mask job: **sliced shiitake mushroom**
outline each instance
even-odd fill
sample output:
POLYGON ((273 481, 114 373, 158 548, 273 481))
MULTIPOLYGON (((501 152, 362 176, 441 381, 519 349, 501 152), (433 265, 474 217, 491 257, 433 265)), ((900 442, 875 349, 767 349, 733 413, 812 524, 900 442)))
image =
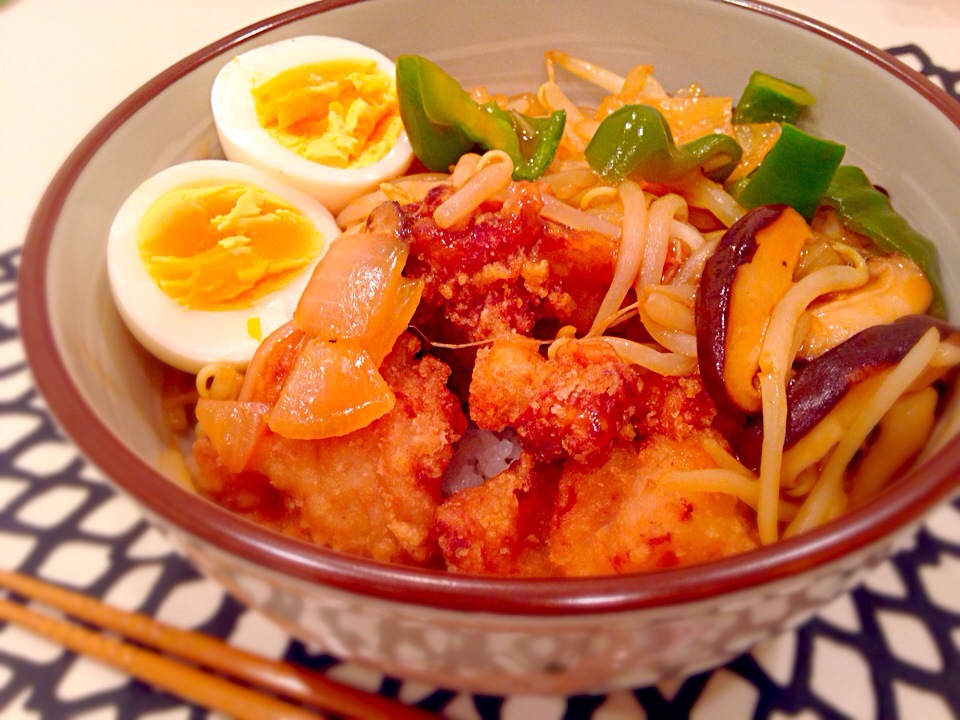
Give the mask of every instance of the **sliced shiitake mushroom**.
POLYGON ((957 331, 945 323, 928 315, 909 315, 888 324, 869 327, 800 367, 791 380, 787 393, 788 412, 786 430, 785 447, 789 447, 800 439, 825 416, 854 385, 900 362, 927 331, 934 327, 938 328, 942 339, 957 331))
POLYGON ((747 213, 724 234, 715 252, 705 265, 701 278, 695 310, 698 360, 704 385, 722 414, 734 417, 757 413, 761 406, 759 392, 755 384, 761 348, 771 312, 793 283, 793 275, 804 246, 812 237, 811 230, 801 215, 785 204, 759 207, 747 213))
MULTIPOLYGON (((717 407, 726 431, 745 465, 758 468, 762 436, 761 403, 756 381, 759 358, 771 312, 793 284, 793 276, 803 247, 813 236, 804 218, 785 205, 767 205, 748 212, 726 232, 702 273, 695 310, 698 362, 703 383, 717 407)), ((898 363, 931 327, 938 328, 942 338, 952 335, 960 336, 960 331, 927 314, 911 314, 891 322, 866 327, 808 362, 801 362, 789 385, 785 448, 789 448, 820 422, 854 385, 898 363)))
MULTIPOLYGON (((868 327, 809 362, 801 365, 791 380, 786 393, 787 415, 784 449, 788 449, 795 444, 827 416, 830 412, 854 386, 897 364, 931 328, 938 328, 942 340, 951 336, 960 337, 960 329, 951 326, 929 315, 909 315, 887 324, 868 327)), ((762 421, 755 417, 750 419, 744 431, 732 441, 742 462, 750 467, 758 468, 762 441, 762 421)))

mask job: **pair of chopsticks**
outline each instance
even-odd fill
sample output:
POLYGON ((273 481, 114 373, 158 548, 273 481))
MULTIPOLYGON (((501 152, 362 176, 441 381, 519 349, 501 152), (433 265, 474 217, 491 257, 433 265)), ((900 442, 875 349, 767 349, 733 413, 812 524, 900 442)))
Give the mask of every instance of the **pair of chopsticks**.
POLYGON ((0 621, 10 622, 52 640, 78 654, 88 656, 119 669, 140 680, 203 707, 243 720, 279 719, 312 720, 325 717, 312 709, 285 701, 284 697, 355 720, 425 720, 436 716, 394 700, 345 686, 314 672, 236 648, 210 636, 164 625, 146 616, 117 609, 86 596, 17 573, 0 569, 0 587, 138 643, 132 644, 32 609, 7 598, 0 598, 0 621))

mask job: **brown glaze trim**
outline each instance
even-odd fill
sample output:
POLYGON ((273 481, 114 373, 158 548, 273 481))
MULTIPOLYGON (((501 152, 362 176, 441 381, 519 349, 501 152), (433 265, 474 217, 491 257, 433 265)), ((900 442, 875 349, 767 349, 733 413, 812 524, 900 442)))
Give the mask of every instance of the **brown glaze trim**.
MULTIPOLYGON (((804 535, 757 551, 701 566, 635 576, 555 580, 519 580, 462 576, 387 565, 347 556, 268 531, 176 486, 125 448, 76 391, 63 362, 59 359, 48 315, 45 260, 59 216, 74 183, 101 145, 132 115, 167 86, 209 60, 266 31, 357 1, 329 0, 293 10, 252 25, 203 48, 146 83, 100 122, 66 160, 42 199, 27 236, 21 260, 18 300, 21 335, 38 386, 53 412, 88 457, 133 498, 163 520, 243 560, 295 578, 385 600, 458 610, 523 615, 573 615, 627 611, 710 598, 785 578, 882 541, 892 533, 918 521, 930 508, 954 494, 960 469, 960 437, 954 440, 893 488, 834 523, 804 535)), ((746 0, 711 0, 776 18, 818 34, 859 54, 906 83, 960 128, 960 106, 931 82, 892 57, 844 33, 782 9, 746 0)))

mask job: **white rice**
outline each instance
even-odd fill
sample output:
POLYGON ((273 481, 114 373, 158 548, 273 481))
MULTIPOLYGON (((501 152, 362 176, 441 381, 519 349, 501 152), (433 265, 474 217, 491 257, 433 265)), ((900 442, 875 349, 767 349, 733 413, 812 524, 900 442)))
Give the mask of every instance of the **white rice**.
POLYGON ((470 426, 460 441, 443 480, 442 488, 444 496, 482 484, 486 480, 497 475, 510 467, 520 457, 520 446, 514 431, 508 430, 498 433, 470 426))

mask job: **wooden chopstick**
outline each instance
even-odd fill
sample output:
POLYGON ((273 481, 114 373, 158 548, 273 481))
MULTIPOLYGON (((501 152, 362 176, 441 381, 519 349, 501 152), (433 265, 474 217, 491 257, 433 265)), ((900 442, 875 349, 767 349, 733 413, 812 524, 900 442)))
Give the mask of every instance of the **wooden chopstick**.
MULTIPOLYGON (((316 673, 286 662, 269 659, 232 646, 211 636, 162 624, 144 615, 121 610, 84 595, 0 568, 0 587, 60 610, 69 615, 141 643, 272 692, 359 720, 425 720, 436 716, 398 701, 345 686, 316 673)), ((28 609, 12 601, 0 599, 0 619, 15 623, 54 640, 79 654, 89 655, 121 669, 131 675, 206 707, 224 712, 239 718, 318 718, 316 714, 164 656, 28 609)))
POLYGON ((9 621, 56 641, 73 651, 96 659, 120 669, 137 678, 206 708, 226 713, 240 720, 256 720, 260 718, 282 718, 286 720, 316 720, 321 716, 264 694, 257 692, 163 656, 105 636, 71 623, 41 614, 9 600, 0 599, 0 619, 9 621))

